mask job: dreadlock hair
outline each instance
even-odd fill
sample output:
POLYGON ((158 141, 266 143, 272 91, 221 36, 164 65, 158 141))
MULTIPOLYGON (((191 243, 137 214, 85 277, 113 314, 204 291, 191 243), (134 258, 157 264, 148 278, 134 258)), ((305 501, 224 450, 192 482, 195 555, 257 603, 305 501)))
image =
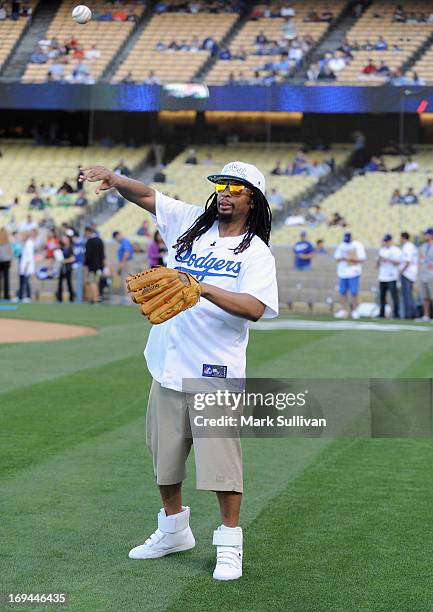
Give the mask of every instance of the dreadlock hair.
MULTIPOLYGON (((252 239, 256 235, 264 241, 266 245, 269 245, 272 219, 272 215, 270 207, 266 198, 260 190, 253 189, 253 200, 254 206, 250 208, 246 223, 246 232, 240 244, 233 250, 234 254, 239 254, 245 251, 250 245, 252 239)), ((199 216, 191 227, 179 237, 174 247, 179 255, 189 250, 192 246, 195 240, 199 238, 211 228, 214 223, 218 218, 217 199, 217 194, 215 193, 210 196, 206 202, 204 214, 199 216)))

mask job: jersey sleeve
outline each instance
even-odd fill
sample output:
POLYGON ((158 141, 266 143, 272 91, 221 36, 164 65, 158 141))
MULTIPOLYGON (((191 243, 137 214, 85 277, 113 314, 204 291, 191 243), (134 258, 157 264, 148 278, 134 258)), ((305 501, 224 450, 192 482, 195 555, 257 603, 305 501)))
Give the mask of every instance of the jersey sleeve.
POLYGON ((339 260, 337 259, 342 259, 343 254, 342 251, 342 246, 343 245, 339 244, 336 249, 334 253, 334 259, 339 260))
POLYGON ((204 211, 202 207, 191 205, 167 196, 158 191, 155 191, 155 198, 156 215, 152 215, 163 240, 168 247, 175 243, 180 235, 187 230, 204 211))
POLYGON ((365 261, 367 258, 365 247, 360 243, 358 243, 357 246, 357 259, 361 261, 365 261))
POLYGON ((263 303, 266 307, 263 315, 264 319, 278 316, 278 290, 277 286, 275 260, 270 250, 266 247, 258 253, 252 253, 250 257, 242 263, 241 271, 239 279, 239 292, 248 294, 254 297, 263 303))

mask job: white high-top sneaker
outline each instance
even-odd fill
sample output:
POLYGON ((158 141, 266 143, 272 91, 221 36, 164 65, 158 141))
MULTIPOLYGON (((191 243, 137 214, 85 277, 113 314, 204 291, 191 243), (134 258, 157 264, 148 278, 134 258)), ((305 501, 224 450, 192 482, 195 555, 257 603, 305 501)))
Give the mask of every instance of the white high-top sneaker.
POLYGON ((192 549, 195 545, 195 540, 189 525, 190 508, 187 506, 182 506, 182 512, 173 515, 167 516, 163 507, 158 514, 158 528, 143 544, 132 549, 129 553, 129 558, 134 559, 149 559, 158 558, 173 553, 192 549))
POLYGON ((243 536, 241 527, 231 528, 221 525, 218 529, 214 531, 213 538, 213 544, 217 546, 217 563, 212 577, 217 580, 232 580, 240 578, 242 575, 243 536))

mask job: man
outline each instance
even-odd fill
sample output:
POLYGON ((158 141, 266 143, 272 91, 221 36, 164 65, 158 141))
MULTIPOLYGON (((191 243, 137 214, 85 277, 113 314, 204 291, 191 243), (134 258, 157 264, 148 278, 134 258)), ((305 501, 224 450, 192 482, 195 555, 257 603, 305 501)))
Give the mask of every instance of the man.
POLYGON ((30 281, 35 272, 35 243, 37 236, 37 231, 34 229, 23 234, 23 246, 21 256, 19 260, 19 287, 17 299, 13 301, 23 301, 23 303, 29 303, 31 300, 32 294, 30 281))
POLYGON ((123 295, 123 299, 126 300, 126 284, 125 284, 127 276, 131 273, 131 263, 134 257, 134 251, 132 243, 119 231, 113 231, 113 239, 117 241, 119 246, 118 247, 117 255, 118 259, 118 271, 121 281, 121 294, 123 295))
POLYGON ((424 235, 425 242, 419 247, 419 280, 421 295, 423 302, 423 321, 430 321, 431 308, 433 301, 433 228, 430 227, 425 230, 424 235))
POLYGON ((404 315, 404 319, 413 319, 415 316, 415 305, 413 295, 413 285, 416 280, 418 271, 418 252, 416 247, 410 240, 410 236, 406 231, 401 234, 401 248, 402 258, 400 268, 402 297, 403 301, 404 315))
POLYGON ((433 196, 433 185, 432 180, 430 177, 427 181, 427 182, 420 192, 420 196, 425 197, 429 197, 433 196))
POLYGON ((276 188, 272 188, 268 198, 268 201, 270 205, 275 207, 275 209, 280 210, 283 208, 285 201, 284 197, 276 188))
POLYGON ((407 205, 418 204, 419 202, 418 198, 414 191, 412 187, 409 187, 407 192, 403 197, 403 203, 407 205))
POLYGON ((385 318, 385 313, 386 299, 388 291, 391 293, 393 304, 393 314, 394 318, 399 318, 399 299, 397 286, 397 282, 399 275, 399 268, 401 261, 401 252, 399 248, 393 244, 393 239, 390 234, 386 234, 383 239, 382 246, 379 250, 377 262, 380 293, 380 318, 385 318))
POLYGON ((295 269, 299 271, 303 271, 310 270, 312 265, 312 259, 315 253, 314 247, 311 242, 307 241, 307 234, 305 231, 301 231, 299 237, 301 238, 295 244, 293 248, 294 256, 294 265, 295 269))
MULTIPOLYGON (((182 505, 181 486, 185 476, 185 462, 191 447, 191 440, 186 439, 191 422, 190 394, 183 392, 186 379, 215 382, 213 378, 244 379, 249 321, 256 321, 263 316, 277 316, 278 300, 274 259, 268 247, 272 216, 265 195, 265 177, 255 166, 238 161, 226 164, 221 173, 207 177, 215 186, 215 192, 207 201, 206 209, 189 205, 164 195, 137 181, 119 176, 100 166, 85 169, 87 181, 102 181, 97 190, 116 188, 122 196, 150 212, 168 249, 167 267, 188 271, 201 283, 201 299, 198 304, 166 322, 152 328, 145 352, 148 367, 154 379, 150 395, 147 416, 147 443, 153 457, 154 471, 164 505, 158 516, 158 529, 144 544, 131 550, 130 557, 135 559, 154 558, 194 547, 195 541, 189 526, 189 508, 182 505)), ((242 530, 238 525, 243 488, 241 450, 239 437, 193 437, 198 489, 215 491, 219 502, 222 524, 214 533, 213 543, 217 546, 217 561, 213 577, 219 580, 238 579, 242 574, 242 530)))
POLYGON ((88 288, 88 293, 86 298, 91 304, 95 304, 99 299, 99 282, 102 272, 104 266, 105 254, 103 241, 101 239, 96 233, 94 229, 89 226, 85 227, 85 235, 86 239, 84 263, 87 269, 86 283, 88 288))
POLYGON ((337 267, 337 274, 339 281, 339 291, 341 304, 341 308, 335 315, 336 318, 347 318, 350 310, 352 319, 359 319, 360 317, 358 310, 358 301, 360 277, 362 272, 362 267, 361 263, 366 260, 366 252, 364 247, 360 241, 354 240, 350 232, 346 232, 343 237, 343 241, 338 245, 334 254, 334 258, 338 262, 337 267), (351 305, 348 304, 348 298, 349 292, 352 296, 351 305))

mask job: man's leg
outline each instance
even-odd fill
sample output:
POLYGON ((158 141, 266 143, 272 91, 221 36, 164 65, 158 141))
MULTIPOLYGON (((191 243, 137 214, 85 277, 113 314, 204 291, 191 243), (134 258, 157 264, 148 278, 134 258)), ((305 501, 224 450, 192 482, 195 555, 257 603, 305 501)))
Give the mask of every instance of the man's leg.
POLYGON ((238 526, 242 498, 242 494, 240 493, 229 491, 216 491, 217 497, 219 502, 222 525, 233 528, 238 526))
POLYGON ((181 491, 182 483, 181 482, 171 485, 159 485, 160 494, 162 499, 164 508, 167 516, 175 514, 182 512, 182 498, 181 491))
POLYGON ((398 293, 397 282, 396 281, 392 281, 389 283, 389 287, 392 298, 393 304, 393 314, 394 318, 399 318, 399 297, 398 293))
POLYGON ((385 282, 381 282, 379 283, 380 291, 380 317, 383 318, 385 317, 386 294, 387 292, 387 283, 385 282))

